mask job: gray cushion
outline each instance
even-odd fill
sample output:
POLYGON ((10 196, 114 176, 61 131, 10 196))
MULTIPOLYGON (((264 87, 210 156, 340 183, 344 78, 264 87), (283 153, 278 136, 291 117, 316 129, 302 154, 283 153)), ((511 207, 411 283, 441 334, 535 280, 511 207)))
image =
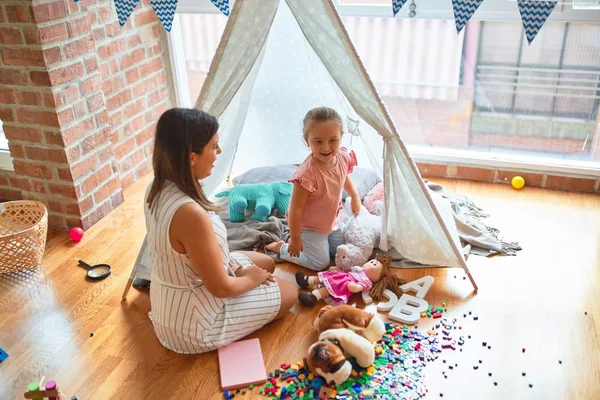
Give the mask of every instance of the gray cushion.
MULTIPOLYGON (((253 168, 234 178, 233 185, 259 183, 268 183, 282 181, 287 181, 292 179, 297 167, 293 164, 287 165, 269 166, 253 168)), ((351 176, 352 180, 356 187, 362 200, 368 193, 380 180, 373 170, 364 168, 355 167, 351 176)), ((343 200, 347 197, 346 191, 343 193, 343 200)))

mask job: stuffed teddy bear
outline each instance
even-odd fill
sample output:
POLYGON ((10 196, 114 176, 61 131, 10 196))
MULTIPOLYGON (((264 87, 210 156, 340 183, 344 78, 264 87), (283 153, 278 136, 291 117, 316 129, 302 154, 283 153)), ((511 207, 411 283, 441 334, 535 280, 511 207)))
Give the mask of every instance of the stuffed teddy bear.
POLYGON ((229 216, 231 222, 244 222, 246 209, 253 209, 254 211, 250 218, 258 221, 265 222, 267 217, 271 214, 273 206, 284 216, 289 207, 292 191, 292 184, 287 182, 274 182, 272 183, 242 184, 235 186, 229 190, 218 193, 215 197, 229 196, 229 216))
POLYGON ((383 182, 379 182, 371 189, 365 197, 363 203, 364 205, 370 213, 377 216, 381 216, 383 214, 384 198, 384 191, 383 182))
POLYGON ((298 299, 305 306, 312 307, 321 299, 331 306, 337 306, 343 304, 347 304, 352 294, 369 291, 374 301, 379 301, 386 287, 399 296, 403 293, 398 289, 404 282, 397 276, 390 272, 391 257, 378 254, 376 258, 365 263, 362 267, 356 266, 349 271, 340 270, 336 267, 332 267, 328 270, 320 272, 315 276, 307 277, 303 272, 296 272, 295 279, 300 288, 318 287, 310 292, 299 292, 298 299))
POLYGON ((352 363, 346 358, 354 357, 357 364, 364 368, 368 368, 374 363, 375 357, 374 342, 380 341, 386 331, 383 321, 377 316, 350 306, 341 306, 337 307, 325 306, 320 310, 314 325, 319 335, 319 340, 309 347, 307 356, 303 362, 313 374, 323 377, 327 382, 339 385, 345 382, 352 373, 352 363))
POLYGON ((338 246, 336 250, 335 264, 341 269, 348 271, 354 266, 359 265, 363 265, 372 255, 375 248, 379 244, 381 229, 381 217, 370 214, 364 206, 361 206, 361 210, 357 216, 352 215, 351 210, 350 199, 346 199, 344 204, 341 227, 343 234, 345 244, 338 246))

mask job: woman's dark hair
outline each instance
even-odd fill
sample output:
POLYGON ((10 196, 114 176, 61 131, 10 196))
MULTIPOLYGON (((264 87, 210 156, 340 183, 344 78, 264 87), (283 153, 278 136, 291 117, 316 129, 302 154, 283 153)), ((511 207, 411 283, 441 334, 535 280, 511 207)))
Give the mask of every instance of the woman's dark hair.
POLYGON ((173 108, 164 112, 159 119, 156 129, 153 158, 154 179, 147 200, 150 210, 155 200, 164 186, 166 179, 175 183, 179 189, 185 193, 207 211, 215 211, 219 208, 208 200, 193 172, 190 161, 190 152, 200 154, 207 144, 218 131, 219 125, 215 117, 201 110, 181 108, 173 108))

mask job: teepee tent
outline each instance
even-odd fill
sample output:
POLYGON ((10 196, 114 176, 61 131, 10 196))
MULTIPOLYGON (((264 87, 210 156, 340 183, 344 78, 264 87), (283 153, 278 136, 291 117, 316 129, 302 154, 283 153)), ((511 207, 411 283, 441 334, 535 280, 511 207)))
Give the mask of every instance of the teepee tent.
MULTIPOLYGON (((406 259, 424 266, 462 267, 476 289, 476 285, 466 265, 450 206, 440 198, 431 196, 356 52, 331 0, 270 0, 252 1, 236 0, 196 105, 219 119, 220 127, 220 144, 223 152, 210 177, 203 182, 205 191, 210 194, 229 177, 258 166, 300 163, 309 154, 302 140, 302 118, 310 108, 321 106, 333 107, 346 119, 344 141, 358 156, 359 166, 369 166, 383 179, 385 192, 380 249, 395 251, 406 259)), ((143 259, 145 250, 143 246, 132 274, 143 259)))

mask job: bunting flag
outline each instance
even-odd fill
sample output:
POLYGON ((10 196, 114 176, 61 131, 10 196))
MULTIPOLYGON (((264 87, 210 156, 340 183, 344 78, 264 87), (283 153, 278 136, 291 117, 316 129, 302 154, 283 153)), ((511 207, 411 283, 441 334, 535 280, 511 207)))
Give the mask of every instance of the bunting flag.
POLYGON ((530 45, 554 8, 558 1, 540 1, 518 0, 518 6, 521 16, 524 30, 529 44, 530 45))
POLYGON ((150 3, 162 25, 167 32, 171 31, 173 20, 177 6, 179 0, 150 0, 150 3))
POLYGON ((124 26, 126 23, 129 17, 133 11, 137 6, 140 0, 114 0, 114 2, 120 26, 124 26))
POLYGON ((457 31, 457 35, 462 30, 468 21, 478 8, 483 1, 484 0, 452 0, 454 14, 455 16, 455 22, 457 31))
POLYGON ((400 10, 407 0, 392 0, 393 11, 393 15, 396 16, 396 15, 400 10))
POLYGON ((229 0, 211 0, 211 1, 225 16, 229 16, 230 13, 229 0))

